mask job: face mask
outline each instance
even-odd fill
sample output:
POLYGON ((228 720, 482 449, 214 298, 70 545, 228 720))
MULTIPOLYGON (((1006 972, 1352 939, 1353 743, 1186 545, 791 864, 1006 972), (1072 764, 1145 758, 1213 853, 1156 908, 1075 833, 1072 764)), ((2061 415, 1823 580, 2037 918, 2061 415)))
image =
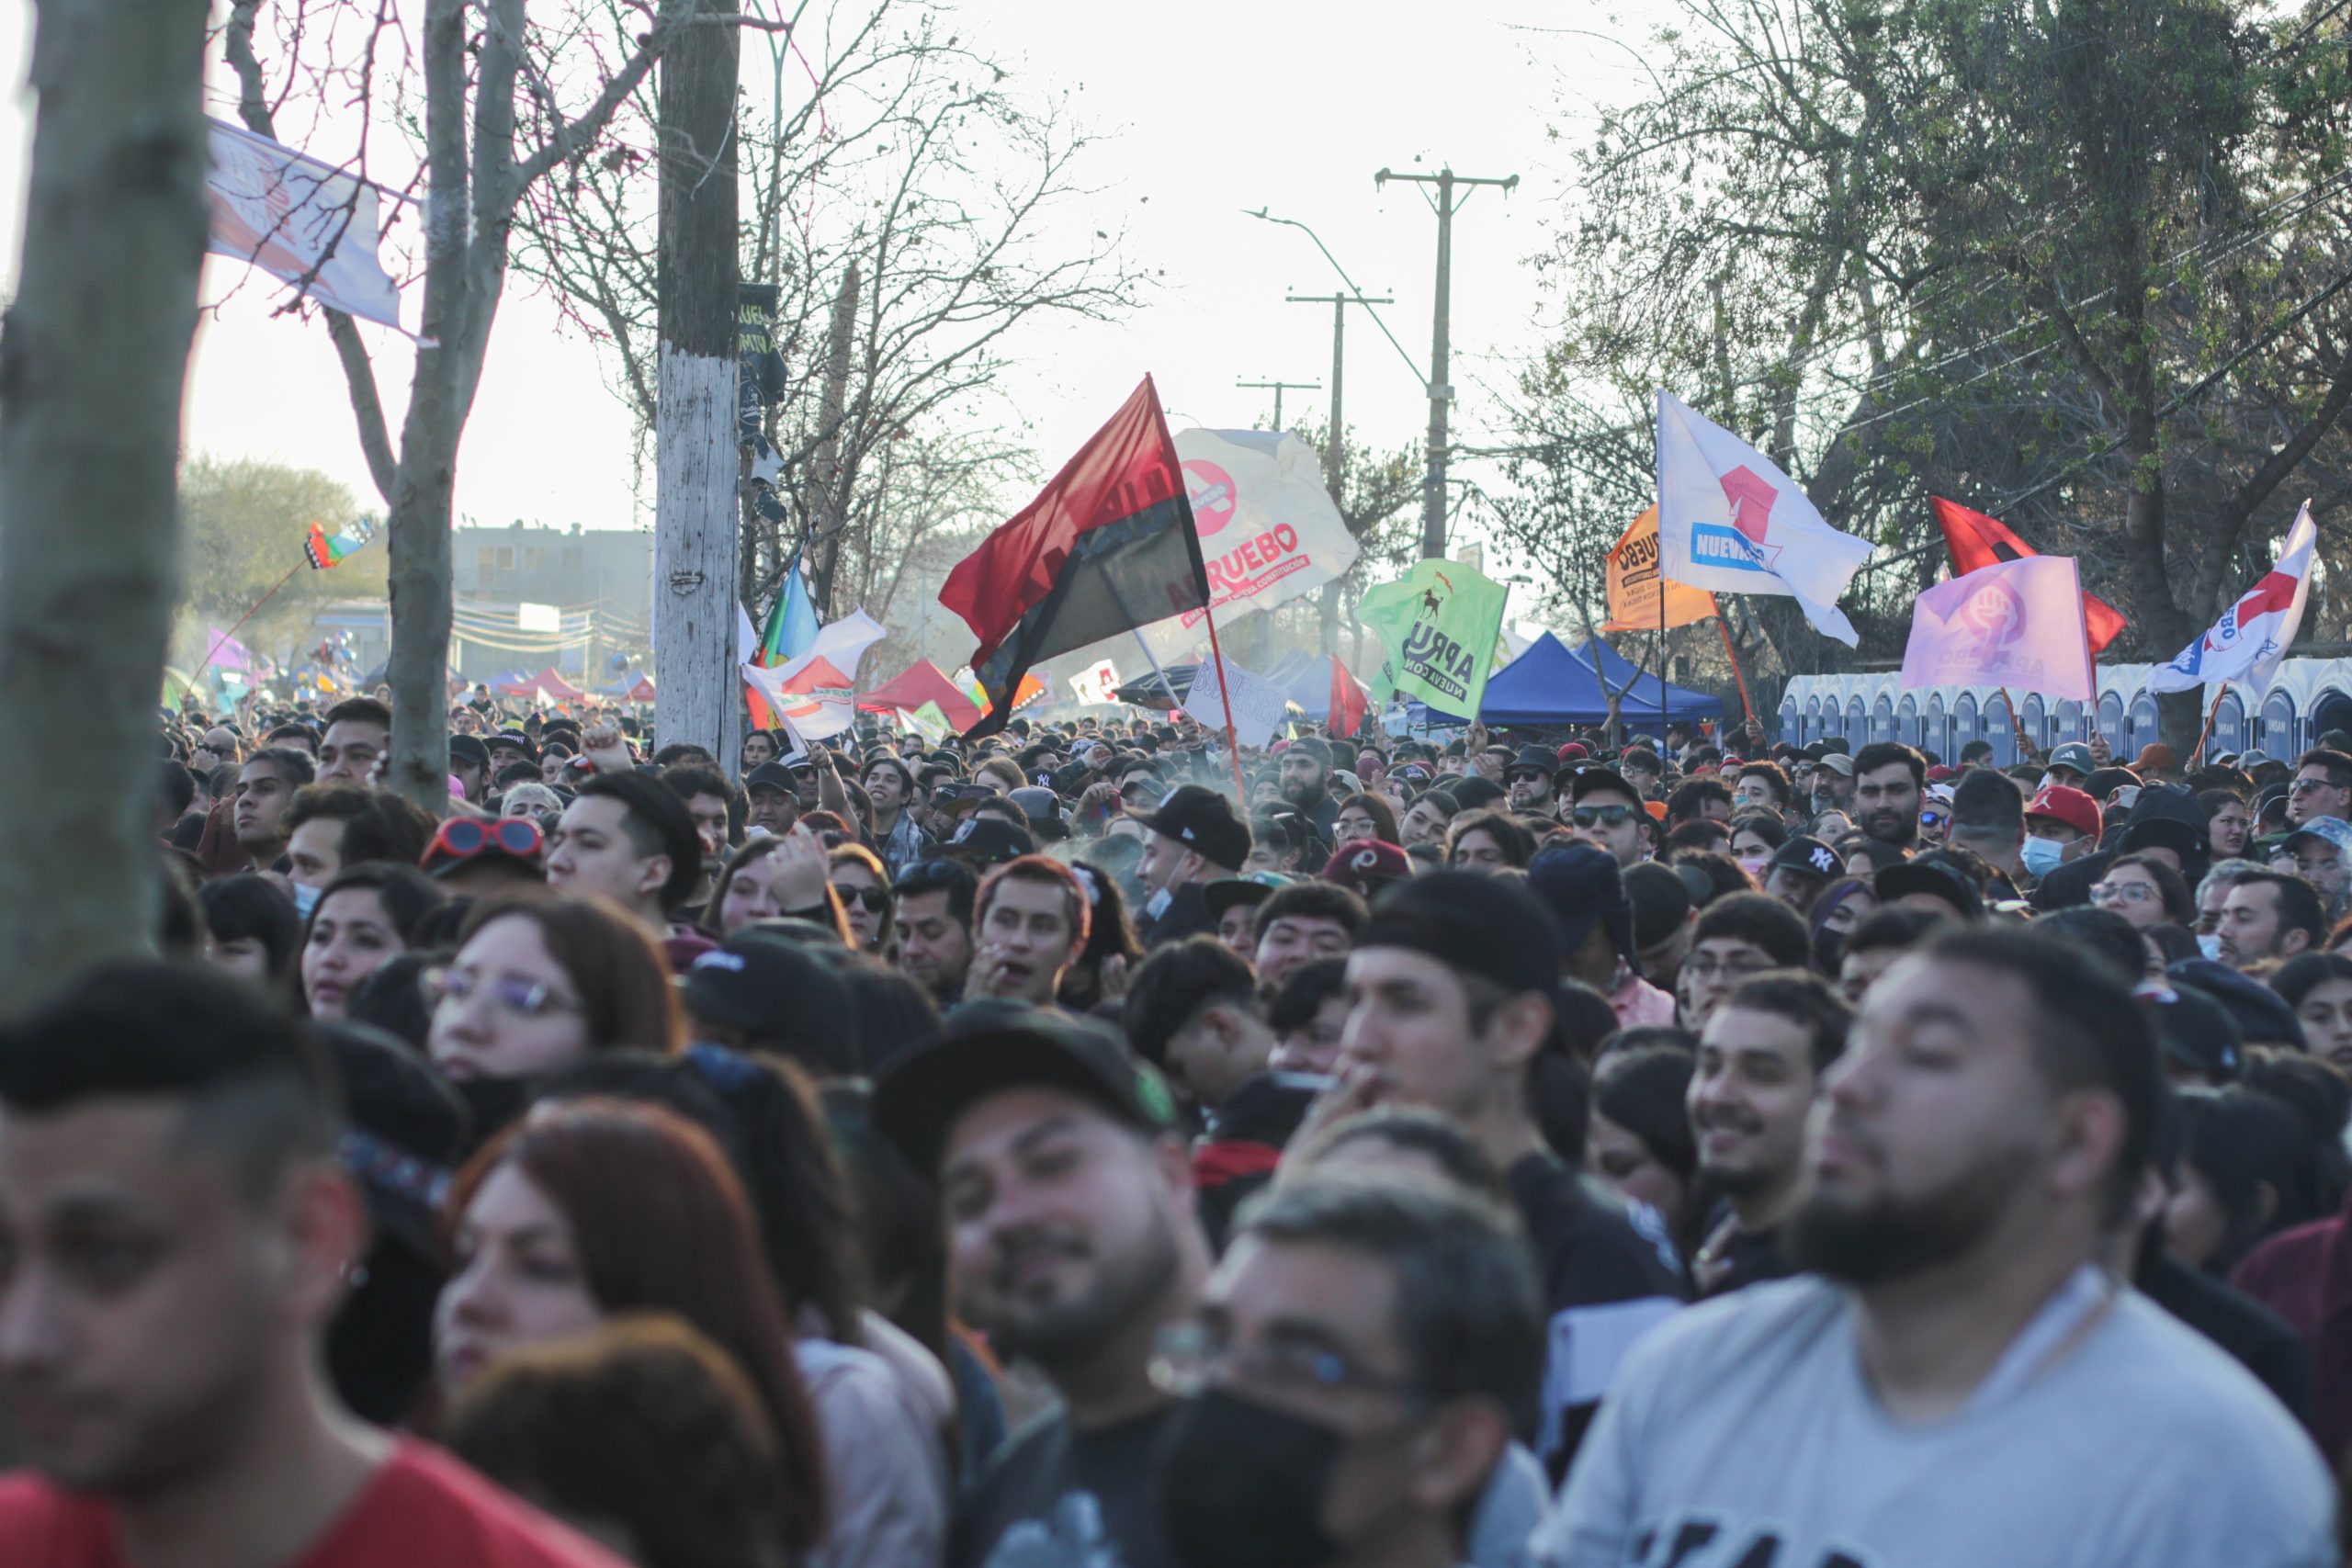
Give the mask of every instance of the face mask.
POLYGON ((1765 854, 1749 854, 1737 857, 1738 863, 1752 876, 1761 877, 1770 863, 1770 856, 1765 854))
POLYGON ((307 921, 317 906, 322 890, 317 887, 293 882, 289 886, 292 897, 299 915, 307 921))
POLYGON ((1330 1476, 1345 1439, 1336 1432, 1212 1389, 1190 1400, 1173 1415, 1159 1448, 1163 1524, 1175 1557, 1186 1568, 1314 1568, 1337 1557, 1342 1549, 1323 1529, 1320 1517, 1330 1476))
POLYGON ((2065 845, 2062 841, 2037 837, 2028 837, 2021 846, 2020 856, 2024 868, 2036 878, 2047 876, 2063 863, 2065 845))
POLYGON ((2218 962, 2222 959, 2222 947, 2221 936, 2211 933, 2201 933, 2197 938, 2198 946, 2201 956, 2207 960, 2218 962))
POLYGON ((1172 888, 1162 887, 1154 891, 1145 902, 1144 912, 1148 919, 1157 919, 1164 914, 1172 902, 1173 895, 1172 888))
POLYGON ((2138 786, 2125 786, 2116 791, 2115 805, 2119 810, 2129 811, 2135 807, 2138 803, 2141 792, 2138 786))

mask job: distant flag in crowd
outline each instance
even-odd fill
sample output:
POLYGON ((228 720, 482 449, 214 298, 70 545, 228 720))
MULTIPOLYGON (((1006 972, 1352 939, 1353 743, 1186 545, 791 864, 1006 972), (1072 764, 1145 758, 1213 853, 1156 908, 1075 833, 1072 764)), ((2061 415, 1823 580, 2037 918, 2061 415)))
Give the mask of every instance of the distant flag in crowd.
POLYGON ((1329 717, 1330 733, 1343 739, 1355 737, 1369 712, 1366 690, 1335 654, 1330 658, 1331 674, 1329 717))
POLYGON ((2286 652, 2299 632, 2311 584, 2315 530, 2308 499, 2298 513, 2277 564, 2252 589, 2229 607, 2210 629, 2170 661, 2152 669, 2148 689, 2156 693, 2185 691, 2219 681, 2238 680, 2252 687, 2257 696, 2267 692, 2286 652))
POLYGON ((313 570, 330 570, 371 541, 377 527, 372 520, 363 516, 355 520, 333 536, 326 535, 322 524, 314 522, 310 528, 304 546, 304 555, 313 570))
POLYGON ((1256 610, 1269 610, 1319 588, 1354 565, 1361 549, 1327 489, 1318 457, 1311 446, 1292 433, 1186 429, 1173 437, 1213 596, 1208 605, 1160 620, 1138 633, 1149 657, 1164 664, 1177 660, 1206 638, 1205 617, 1213 611, 1221 627, 1256 610))
POLYGON ((254 132, 213 119, 209 124, 209 249, 256 266, 333 309, 400 330, 398 289, 376 254, 381 225, 378 186, 254 132))
POLYGON ((932 700, 912 710, 900 710, 901 715, 928 743, 935 744, 944 740, 950 732, 952 726, 936 700, 932 700))
POLYGON ((2076 565, 2073 558, 2031 555, 1999 561, 1932 586, 1918 595, 1899 682, 1905 688, 1950 684, 1996 685, 2095 705, 2098 693, 2076 565))
MULTIPOLYGON (((780 668, 808 651, 815 640, 820 626, 798 564, 796 558, 769 613, 764 628, 747 661, 763 668, 780 668)), ((774 728, 774 714, 755 687, 747 682, 747 697, 754 728, 774 728)))
POLYGON ((1209 603, 1209 585, 1179 457, 1148 375, 1114 416, 1076 454, 1027 507, 996 530, 950 573, 938 599, 965 620, 979 641, 970 661, 989 701, 971 737, 996 733, 1008 721, 1030 669, 1047 659, 1209 603))
POLYGON ((1657 507, 1653 503, 1635 518, 1606 557, 1605 586, 1608 619, 1599 629, 1603 633, 1657 631, 1720 615, 1712 593, 1665 579, 1660 570, 1657 507))
POLYGON ((1859 635, 1836 603, 1874 548, 1869 542, 1832 528, 1790 478, 1761 453, 1661 390, 1657 395, 1657 466, 1661 567, 1666 580, 1712 591, 1794 597, 1810 623, 1824 635, 1858 647, 1859 635))
POLYGON ((1467 565, 1442 559, 1423 559, 1404 579, 1368 590, 1358 604, 1359 619, 1381 637, 1388 651, 1374 693, 1384 705, 1393 691, 1420 700, 1440 713, 1475 718, 1490 672, 1509 591, 1467 565))
MULTIPOLYGON (((1953 577, 1963 577, 1996 562, 2033 557, 2037 554, 2003 523, 1988 515, 1939 497, 1929 499, 1951 558, 1953 577)), ((2084 611, 2091 651, 2095 656, 2120 635, 2129 624, 2125 616, 2099 598, 2084 594, 2084 611)))

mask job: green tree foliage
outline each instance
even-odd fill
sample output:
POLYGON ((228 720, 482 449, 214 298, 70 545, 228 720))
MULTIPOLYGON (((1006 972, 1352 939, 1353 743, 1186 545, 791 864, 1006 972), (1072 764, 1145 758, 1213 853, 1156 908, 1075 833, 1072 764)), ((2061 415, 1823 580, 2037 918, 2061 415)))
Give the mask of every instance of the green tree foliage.
POLYGON ((187 669, 203 657, 208 626, 226 630, 294 569, 294 574, 236 635, 249 648, 284 662, 305 644, 311 620, 322 606, 333 600, 381 599, 386 595, 388 556, 380 539, 330 570, 313 570, 302 560, 303 543, 314 521, 332 534, 358 514, 351 491, 323 473, 254 459, 197 456, 183 466, 179 491, 186 538, 186 575, 175 652, 187 669))
MULTIPOLYGON (((1499 531, 1586 600, 1599 593, 1591 542, 1622 527, 1651 491, 1650 389, 1667 386, 1759 446, 1797 477, 1831 522, 1883 545, 1849 601, 1869 660, 1898 655, 1914 596, 1945 565, 1925 498, 1940 492, 2002 515, 2041 549, 2079 557, 2087 585, 2124 608, 2134 626, 2109 658, 2168 658, 2266 561, 2303 495, 2318 496, 2325 545, 2352 493, 2352 452, 2341 419, 2352 393, 2352 169, 2347 169, 2346 13, 2327 0, 2284 10, 2243 0, 1685 0, 1654 41, 1651 88, 1576 143, 1577 219, 1537 263, 1559 309, 1560 331, 1521 380, 1511 491, 1496 499, 1499 531)), ((1773 600, 1751 600, 1735 620, 1768 669, 1818 670, 1838 658, 1773 600)), ((2194 729, 2193 697, 2165 712, 2166 728, 2194 729)))

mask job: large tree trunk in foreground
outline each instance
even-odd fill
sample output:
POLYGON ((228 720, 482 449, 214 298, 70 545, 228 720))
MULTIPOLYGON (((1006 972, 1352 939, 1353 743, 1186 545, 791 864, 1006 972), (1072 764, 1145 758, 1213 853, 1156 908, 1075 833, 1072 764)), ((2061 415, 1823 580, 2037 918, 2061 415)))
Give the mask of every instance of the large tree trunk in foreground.
POLYGON ((0 341, 0 728, 81 765, 19 769, 0 818, 0 1014, 20 1009, 88 961, 148 946, 156 923, 155 724, 177 567, 176 468, 182 395, 207 220, 202 189, 208 150, 199 101, 205 9, 183 0, 40 0, 31 78, 39 99, 19 290, 0 341))

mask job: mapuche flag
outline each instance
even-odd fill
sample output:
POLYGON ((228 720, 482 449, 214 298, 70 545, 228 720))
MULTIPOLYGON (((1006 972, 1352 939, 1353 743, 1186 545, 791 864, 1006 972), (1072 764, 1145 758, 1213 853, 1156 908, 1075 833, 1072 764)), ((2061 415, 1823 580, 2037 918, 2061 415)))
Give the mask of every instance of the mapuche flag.
POLYGON ((312 570, 330 570, 366 545, 374 536, 375 524, 365 516, 356 519, 331 536, 326 534, 322 523, 314 522, 307 534, 304 546, 305 558, 312 570))
POLYGON ((970 663, 988 698, 987 712, 967 736, 995 734, 1009 720, 1024 674, 1046 659, 1209 603, 1209 585, 1178 456, 1149 377, 1026 508, 995 531, 949 574, 939 601, 961 615, 980 640, 970 663))
MULTIPOLYGON (((1996 562, 2030 558, 2038 554, 1998 520, 1940 497, 1929 498, 1951 555, 1954 578, 1964 577, 1996 562)), ((2082 594, 2085 623, 2092 654, 2096 655, 2120 636, 2129 623, 2121 614, 2094 595, 2082 594)))

